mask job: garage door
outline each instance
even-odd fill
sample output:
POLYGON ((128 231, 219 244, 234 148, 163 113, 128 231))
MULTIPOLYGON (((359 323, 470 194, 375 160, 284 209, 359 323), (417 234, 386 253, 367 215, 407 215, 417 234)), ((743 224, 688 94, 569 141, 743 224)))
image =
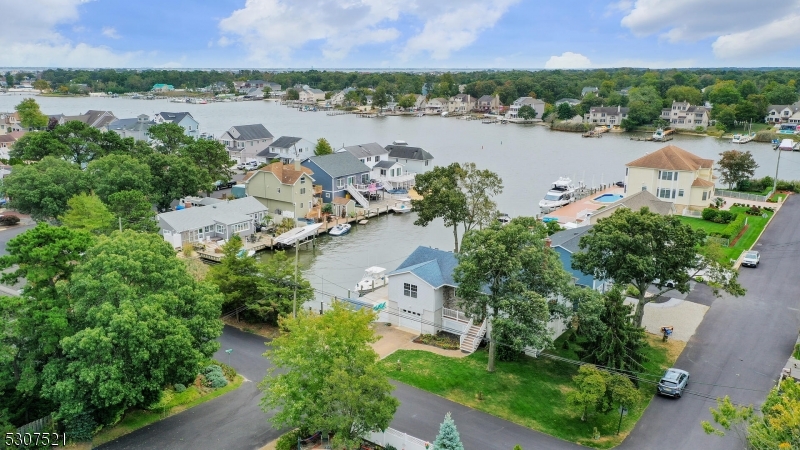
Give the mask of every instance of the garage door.
POLYGON ((421 313, 406 309, 400 308, 399 326, 417 331, 421 331, 421 313))

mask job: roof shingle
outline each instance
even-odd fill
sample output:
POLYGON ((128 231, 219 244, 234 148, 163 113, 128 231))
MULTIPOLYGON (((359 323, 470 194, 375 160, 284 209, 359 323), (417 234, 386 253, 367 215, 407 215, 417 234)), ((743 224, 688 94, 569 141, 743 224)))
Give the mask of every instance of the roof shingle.
POLYGON ((627 167, 638 167, 667 170, 688 171, 694 171, 703 168, 713 168, 714 160, 701 158, 687 151, 673 145, 669 145, 654 152, 637 159, 626 164, 627 167))

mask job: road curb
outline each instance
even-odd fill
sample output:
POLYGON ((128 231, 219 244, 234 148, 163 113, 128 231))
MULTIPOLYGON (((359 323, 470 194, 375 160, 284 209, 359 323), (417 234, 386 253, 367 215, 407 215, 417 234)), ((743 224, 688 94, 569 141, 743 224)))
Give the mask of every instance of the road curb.
MULTIPOLYGON (((756 245, 764 233, 768 228, 771 222, 778 213, 784 204, 782 202, 779 207, 777 207, 754 242, 747 250, 748 251, 752 250, 756 245)), ((738 270, 741 265, 742 256, 745 252, 744 250, 737 259, 733 267, 734 270, 738 270)))

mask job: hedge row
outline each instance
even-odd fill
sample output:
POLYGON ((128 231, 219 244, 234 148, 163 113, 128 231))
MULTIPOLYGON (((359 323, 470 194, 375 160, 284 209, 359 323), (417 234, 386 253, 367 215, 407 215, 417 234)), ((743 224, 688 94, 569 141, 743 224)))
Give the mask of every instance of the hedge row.
POLYGON ((735 238, 741 231, 745 225, 746 216, 743 214, 739 214, 736 218, 727 225, 717 236, 724 238, 729 239, 735 238))

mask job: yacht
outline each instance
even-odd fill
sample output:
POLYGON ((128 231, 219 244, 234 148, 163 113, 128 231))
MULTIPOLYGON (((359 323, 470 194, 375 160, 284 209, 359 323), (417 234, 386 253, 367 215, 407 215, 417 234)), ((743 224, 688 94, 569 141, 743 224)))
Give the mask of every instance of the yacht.
POLYGON ((395 204, 389 208, 393 213, 403 214, 411 212, 413 209, 410 198, 398 198, 395 204))
POLYGON ((663 128, 659 128, 653 133, 652 137, 653 141, 663 141, 663 140, 665 136, 663 128))
POLYGON ((335 226, 328 231, 329 235, 334 236, 341 236, 348 233, 351 229, 351 225, 346 223, 344 224, 339 224, 335 226))
POLYGON ((381 267, 374 266, 366 269, 364 275, 355 287, 355 291, 361 294, 374 291, 376 289, 384 286, 387 284, 388 280, 386 276, 386 269, 381 267))
POLYGON ((548 212, 576 201, 576 189, 569 178, 560 177, 559 179, 555 181, 550 189, 545 196, 539 203, 540 209, 544 212, 548 212))

